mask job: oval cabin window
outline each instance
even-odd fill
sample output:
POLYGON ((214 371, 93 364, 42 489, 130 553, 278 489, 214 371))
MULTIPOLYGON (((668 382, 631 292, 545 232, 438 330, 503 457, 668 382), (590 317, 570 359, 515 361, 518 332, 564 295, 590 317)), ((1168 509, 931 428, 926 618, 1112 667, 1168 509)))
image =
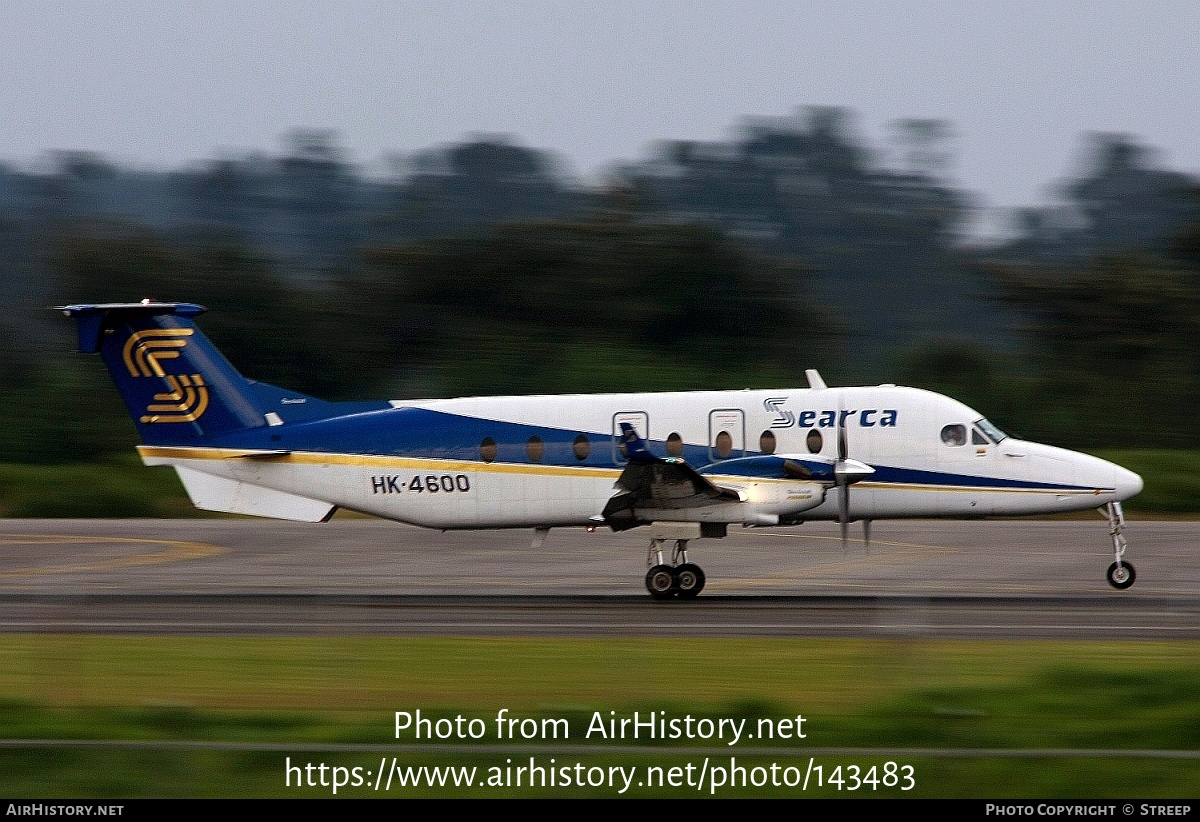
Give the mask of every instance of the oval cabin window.
POLYGON ((777 445, 776 437, 773 432, 766 430, 760 435, 760 450, 763 455, 771 455, 775 453, 777 445))
POLYGON ((667 452, 669 457, 682 457, 684 451, 682 438, 679 433, 673 432, 667 437, 666 444, 667 452))
POLYGON ((529 438, 526 449, 528 460, 533 463, 538 463, 542 462, 544 455, 544 444, 540 437, 535 435, 529 438))
POLYGON ((715 445, 716 454, 721 458, 725 458, 729 457, 733 449, 733 443, 731 435, 727 431, 722 431, 716 436, 715 445))
POLYGON ((818 453, 822 450, 823 444, 823 438, 820 432, 814 428, 807 433, 806 442, 808 450, 812 453, 818 453))
POLYGON ((590 443, 586 435, 580 434, 575 438, 572 449, 576 459, 581 461, 586 460, 590 453, 590 443))
POLYGON ((480 458, 485 462, 490 463, 496 459, 498 452, 498 447, 494 439, 487 437, 482 440, 479 451, 480 458))

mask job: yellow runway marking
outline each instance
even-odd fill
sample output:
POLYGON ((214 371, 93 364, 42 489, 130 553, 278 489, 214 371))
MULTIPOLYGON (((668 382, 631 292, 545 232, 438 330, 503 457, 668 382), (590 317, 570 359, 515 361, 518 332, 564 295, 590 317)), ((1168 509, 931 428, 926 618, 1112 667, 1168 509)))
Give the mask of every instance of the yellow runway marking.
POLYGON ((167 546, 162 550, 139 553, 88 562, 68 564, 27 567, 0 572, 0 580, 28 578, 32 576, 113 570, 123 568, 163 564, 218 555, 229 552, 228 548, 208 543, 161 539, 48 534, 44 535, 0 533, 0 548, 18 545, 120 545, 135 544, 167 546))

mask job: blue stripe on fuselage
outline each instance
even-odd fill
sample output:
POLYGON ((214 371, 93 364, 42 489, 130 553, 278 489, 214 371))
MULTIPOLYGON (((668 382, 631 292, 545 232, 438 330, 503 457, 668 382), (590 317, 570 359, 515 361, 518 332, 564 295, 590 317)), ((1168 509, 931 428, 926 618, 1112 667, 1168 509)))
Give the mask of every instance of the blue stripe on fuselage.
MULTIPOLYGON (((611 432, 582 431, 493 420, 426 409, 401 407, 383 409, 328 419, 249 429, 213 438, 204 445, 222 448, 302 451, 307 452, 442 459, 482 462, 479 448, 484 438, 491 438, 497 445, 496 463, 528 464, 527 443, 532 436, 541 438, 545 452, 541 464, 549 466, 570 466, 618 469, 626 464, 615 459, 611 432), (573 453, 575 438, 582 433, 590 439, 590 452, 586 460, 578 460, 573 453)), ((932 486, 1077 491, 1093 489, 1075 485, 979 476, 873 464, 875 472, 865 483, 932 486)), ((721 473, 721 463, 710 463, 709 450, 706 445, 685 445, 683 457, 691 465, 709 469, 706 474, 721 473)), ((646 440, 652 454, 667 457, 665 440, 646 440)), ((748 450, 747 456, 761 456, 748 450)))
POLYGON ((1094 490, 1094 488, 1075 485, 958 474, 871 464, 875 471, 864 483, 883 483, 921 485, 934 485, 964 487, 975 487, 984 490, 991 488, 1018 489, 1058 490, 1069 491, 1094 490))
MULTIPOLYGON (((573 430, 500 421, 416 408, 389 408, 376 411, 317 421, 241 431, 212 441, 214 447, 323 452, 330 453, 480 461, 480 446, 487 437, 497 444, 496 462, 528 463, 527 448, 530 438, 536 436, 542 440, 544 452, 541 464, 614 468, 624 465, 615 461, 612 433, 573 430), (576 436, 586 435, 591 446, 586 460, 577 460, 573 452, 576 436)), ((707 448, 690 445, 685 453, 686 458, 707 462, 707 448)), ((655 452, 665 455, 665 443, 658 443, 655 452)))

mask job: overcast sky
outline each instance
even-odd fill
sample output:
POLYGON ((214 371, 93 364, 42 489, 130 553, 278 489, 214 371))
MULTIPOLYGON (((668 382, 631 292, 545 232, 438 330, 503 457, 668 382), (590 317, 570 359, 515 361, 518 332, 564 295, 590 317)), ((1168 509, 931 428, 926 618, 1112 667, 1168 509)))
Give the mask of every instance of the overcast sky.
POLYGON ((645 158, 658 138, 731 140, 748 117, 780 117, 809 105, 845 105, 857 111, 861 133, 879 148, 886 148, 890 122, 903 117, 946 118, 958 129, 952 180, 993 208, 1046 201, 1053 182, 1078 171, 1084 132, 1125 131, 1162 150, 1166 166, 1200 175, 1197 105, 1200 87, 1200 3, 1195 0, 1059 2, 783 2, 712 2, 595 0, 445 0, 441 2, 276 0, 106 0, 99 2, 0 0, 0 160, 29 167, 53 149, 95 150, 122 161, 160 169, 188 165, 232 151, 279 151, 283 135, 295 127, 335 128, 354 161, 377 171, 388 154, 400 154, 482 133, 508 133, 524 144, 557 152, 577 174, 595 175, 612 163, 645 158))

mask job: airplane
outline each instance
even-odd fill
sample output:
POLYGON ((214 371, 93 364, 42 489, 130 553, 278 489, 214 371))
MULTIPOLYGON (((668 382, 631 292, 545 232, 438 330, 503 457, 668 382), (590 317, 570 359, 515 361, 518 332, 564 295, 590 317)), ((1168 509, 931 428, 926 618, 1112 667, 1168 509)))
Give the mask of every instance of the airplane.
POLYGON ((828 387, 815 369, 806 371, 808 388, 331 402, 245 378, 221 355, 194 322, 207 309, 194 303, 145 301, 134 303, 78 304, 57 307, 77 322, 79 352, 101 354, 144 442, 137 448, 145 465, 174 467, 192 501, 200 509, 311 522, 326 521, 340 508, 436 529, 534 528, 533 546, 540 549, 551 527, 649 528, 646 588, 656 600, 692 599, 705 587, 705 573, 687 555, 690 540, 725 537, 730 526, 779 527, 819 520, 838 521, 844 546, 850 522, 862 521, 867 544, 872 520, 900 518, 976 518, 1099 509, 1108 519, 1114 554, 1106 579, 1118 590, 1132 586, 1136 575, 1125 554, 1123 501, 1142 491, 1139 475, 1097 457, 1010 437, 973 409, 944 395, 904 386, 828 387), (667 542, 675 542, 669 562, 663 554, 667 542))

